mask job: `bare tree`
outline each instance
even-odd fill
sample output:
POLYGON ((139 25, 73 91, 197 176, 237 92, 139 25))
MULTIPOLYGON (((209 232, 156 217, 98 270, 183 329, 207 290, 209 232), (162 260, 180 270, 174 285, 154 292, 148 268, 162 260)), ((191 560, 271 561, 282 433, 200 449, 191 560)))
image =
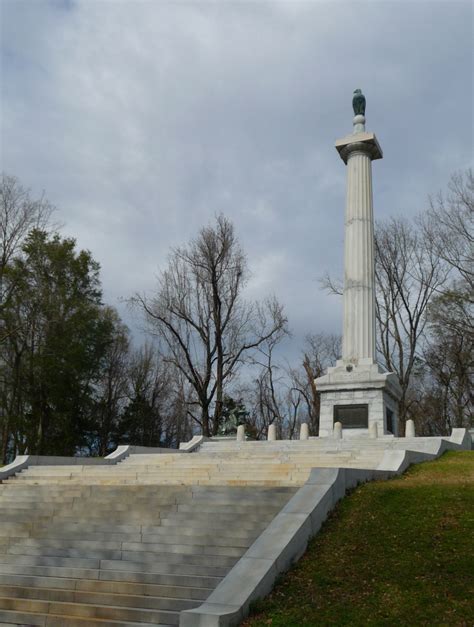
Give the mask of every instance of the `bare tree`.
POLYGON ((427 247, 431 248, 445 263, 450 270, 450 281, 441 286, 429 309, 429 327, 428 344, 424 356, 427 369, 429 373, 428 392, 431 404, 436 404, 437 422, 443 431, 449 432, 452 427, 471 426, 474 414, 474 399, 472 395, 474 332, 473 315, 474 263, 474 177, 471 169, 463 173, 456 173, 451 177, 446 194, 439 192, 435 198, 430 198, 430 208, 420 221, 427 247))
POLYGON ((450 288, 434 298, 429 308, 429 332, 424 353, 424 359, 426 374, 426 393, 430 399, 431 404, 437 406, 436 415, 423 419, 423 424, 427 424, 430 419, 435 421, 439 431, 449 433, 453 427, 469 427, 473 424, 474 410, 473 382, 474 378, 474 336, 472 320, 472 307, 469 307, 469 291, 465 283, 454 282, 450 288))
POLYGON ((319 333, 306 335, 302 363, 299 368, 290 370, 293 392, 301 396, 305 404, 307 420, 309 424, 310 432, 316 436, 319 432, 320 394, 316 386, 315 379, 323 375, 328 366, 335 365, 336 360, 340 358, 342 342, 340 335, 319 333))
POLYGON ((286 326, 282 326, 273 335, 262 342, 251 361, 252 365, 258 368, 257 374, 253 380, 253 385, 249 391, 247 404, 252 407, 251 416, 251 421, 257 440, 265 437, 271 424, 275 424, 279 437, 282 437, 286 421, 286 402, 285 393, 281 390, 286 387, 286 373, 282 366, 275 361, 275 351, 282 338, 289 333, 286 326))
POLYGON ((315 334, 306 337, 302 361, 299 367, 284 366, 276 358, 277 343, 282 339, 278 336, 263 344, 252 363, 259 368, 256 376, 239 387, 238 392, 239 397, 245 399, 245 406, 250 408, 250 416, 248 421, 256 438, 260 439, 265 437, 270 425, 275 424, 279 437, 290 439, 298 438, 298 431, 302 422, 308 422, 311 434, 318 435, 320 394, 316 388, 315 379, 323 374, 326 368, 340 358, 341 339, 338 335, 315 334))
POLYGON ((408 392, 411 378, 418 359, 421 359, 422 349, 421 343, 428 319, 427 315, 428 307, 433 297, 445 283, 448 273, 446 266, 434 250, 427 246, 422 233, 406 220, 392 219, 377 225, 375 241, 375 266, 377 297, 376 304, 378 349, 387 370, 397 374, 402 393, 399 403, 399 417, 402 433, 410 411, 408 392))
POLYGON ((474 175, 471 169, 463 173, 457 173, 452 176, 448 186, 448 191, 446 195, 440 191, 435 198, 430 198, 430 208, 421 221, 427 246, 432 249, 435 254, 446 262, 457 274, 462 281, 469 288, 471 295, 474 288, 474 175))
POLYGON ((144 446, 153 446, 176 447, 181 440, 189 439, 191 434, 186 419, 186 411, 180 377, 170 366, 164 363, 162 357, 156 347, 148 343, 131 354, 128 366, 128 402, 122 414, 118 430, 118 440, 125 443, 144 446))
POLYGON ((246 258, 237 240, 232 223, 220 214, 215 225, 201 229, 199 236, 188 245, 172 251, 167 268, 160 274, 157 294, 151 299, 139 296, 135 300, 144 310, 152 332, 159 337, 165 349, 165 360, 178 370, 193 389, 198 414, 192 406, 188 407, 189 414, 201 427, 206 436, 217 434, 221 420, 225 387, 231 380, 240 364, 256 349, 286 326, 287 322, 281 307, 274 298, 262 304, 246 302, 241 295, 248 276, 246 258))

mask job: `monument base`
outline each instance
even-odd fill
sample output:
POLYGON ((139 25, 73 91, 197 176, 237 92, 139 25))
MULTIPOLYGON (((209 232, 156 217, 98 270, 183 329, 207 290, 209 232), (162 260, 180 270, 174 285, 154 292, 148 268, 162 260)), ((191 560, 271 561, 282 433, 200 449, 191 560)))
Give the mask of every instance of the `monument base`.
POLYGON ((397 377, 394 373, 383 373, 378 365, 368 360, 359 360, 359 364, 347 363, 340 360, 335 367, 329 368, 327 374, 315 380, 316 388, 321 393, 319 437, 333 437, 334 422, 341 422, 343 427, 343 437, 369 435, 369 430, 373 424, 377 424, 378 436, 398 436, 398 402, 401 392, 397 377))

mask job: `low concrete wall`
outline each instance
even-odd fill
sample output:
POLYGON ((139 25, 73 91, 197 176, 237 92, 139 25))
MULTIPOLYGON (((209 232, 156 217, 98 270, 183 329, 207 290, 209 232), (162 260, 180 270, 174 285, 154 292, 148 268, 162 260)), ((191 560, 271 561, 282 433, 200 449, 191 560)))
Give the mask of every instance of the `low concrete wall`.
POLYGON ((105 459, 110 460, 114 463, 117 463, 122 460, 129 456, 130 452, 130 445, 119 445, 114 451, 107 455, 105 459))
POLYGON ((14 461, 0 469, 0 482, 28 467, 29 455, 23 455, 21 456, 17 456, 14 461))
POLYGON ((201 446, 203 442, 210 440, 202 435, 195 435, 191 440, 187 442, 183 442, 179 444, 179 450, 186 453, 197 452, 201 446))
POLYGON ((272 589, 278 576, 302 556, 310 538, 317 533, 328 514, 349 489, 360 483, 375 479, 385 479, 402 473, 410 464, 436 458, 447 449, 471 449, 471 439, 466 430, 454 430, 450 439, 437 438, 432 443, 425 442, 422 451, 388 449, 377 469, 330 468, 316 468, 312 470, 309 478, 236 564, 202 605, 194 609, 181 611, 179 627, 230 627, 239 625, 248 613, 250 604, 254 601, 267 595, 272 589))

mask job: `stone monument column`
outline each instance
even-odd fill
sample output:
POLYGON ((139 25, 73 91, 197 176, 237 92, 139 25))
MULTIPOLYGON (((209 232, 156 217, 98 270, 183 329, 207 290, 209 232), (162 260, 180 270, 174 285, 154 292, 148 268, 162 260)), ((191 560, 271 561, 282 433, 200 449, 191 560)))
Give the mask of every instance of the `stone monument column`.
POLYGON ((376 362, 374 244, 374 227, 372 177, 372 161, 383 158, 382 151, 374 133, 365 131, 365 99, 360 90, 355 90, 353 100, 354 117, 352 133, 336 142, 335 146, 347 168, 345 223, 343 315, 343 336, 342 359, 323 376, 316 380, 316 385, 321 393, 320 436, 332 435, 334 422, 340 422, 346 435, 369 434, 369 428, 380 434, 397 434, 397 407, 400 390, 395 375, 383 372, 376 362))
POLYGON ((374 228, 372 186, 372 159, 382 158, 382 153, 374 135, 365 133, 365 119, 363 115, 356 115, 354 119, 354 132, 353 136, 335 144, 347 166, 347 183, 345 221, 344 286, 343 299, 343 361, 348 362, 373 364, 375 359, 375 321, 374 228))

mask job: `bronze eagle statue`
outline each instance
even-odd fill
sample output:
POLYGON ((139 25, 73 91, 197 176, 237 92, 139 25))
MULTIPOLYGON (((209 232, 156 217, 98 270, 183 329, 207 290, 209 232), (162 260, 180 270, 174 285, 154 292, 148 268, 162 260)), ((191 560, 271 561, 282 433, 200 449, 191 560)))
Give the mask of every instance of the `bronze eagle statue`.
POLYGON ((365 115, 366 101, 365 97, 360 89, 355 89, 352 102, 353 107, 354 115, 365 115))

